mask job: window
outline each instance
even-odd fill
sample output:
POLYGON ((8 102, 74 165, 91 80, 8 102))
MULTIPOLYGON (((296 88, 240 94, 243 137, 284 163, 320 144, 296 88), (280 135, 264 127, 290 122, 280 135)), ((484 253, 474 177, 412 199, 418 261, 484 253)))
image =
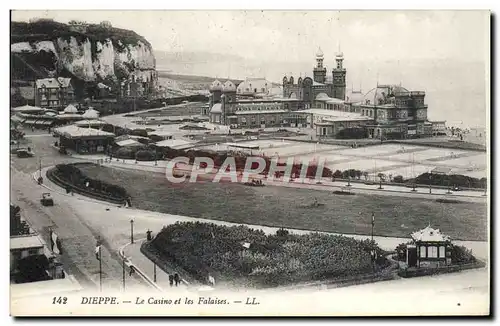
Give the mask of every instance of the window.
POLYGON ((28 251, 28 255, 37 255, 38 253, 38 249, 29 249, 28 251))
POLYGON ((439 256, 440 258, 444 258, 445 256, 445 248, 444 246, 440 246, 439 249, 439 256))
POLYGON ((438 247, 436 246, 431 246, 429 247, 428 248, 428 258, 437 258, 438 256, 438 247))
POLYGON ((426 258, 427 256, 426 247, 424 246, 420 246, 420 257, 422 258, 426 258))

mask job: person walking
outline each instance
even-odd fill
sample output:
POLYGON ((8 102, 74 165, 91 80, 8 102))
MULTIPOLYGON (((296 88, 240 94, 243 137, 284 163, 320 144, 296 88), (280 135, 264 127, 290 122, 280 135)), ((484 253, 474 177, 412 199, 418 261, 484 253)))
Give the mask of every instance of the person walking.
POLYGON ((169 276, 169 283, 172 288, 174 281, 174 277, 171 273, 169 276))
POLYGON ((178 286, 180 282, 180 278, 178 273, 175 273, 174 276, 175 286, 178 286))

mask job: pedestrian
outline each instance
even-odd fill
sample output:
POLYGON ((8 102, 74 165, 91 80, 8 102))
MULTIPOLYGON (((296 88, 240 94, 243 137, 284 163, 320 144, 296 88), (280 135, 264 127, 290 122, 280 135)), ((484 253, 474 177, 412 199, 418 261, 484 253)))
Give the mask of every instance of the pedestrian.
POLYGON ((180 282, 180 278, 178 273, 175 273, 174 276, 175 286, 178 286, 180 282))
POLYGON ((169 282, 170 286, 173 286, 174 280, 174 276, 170 274, 169 277, 169 282))

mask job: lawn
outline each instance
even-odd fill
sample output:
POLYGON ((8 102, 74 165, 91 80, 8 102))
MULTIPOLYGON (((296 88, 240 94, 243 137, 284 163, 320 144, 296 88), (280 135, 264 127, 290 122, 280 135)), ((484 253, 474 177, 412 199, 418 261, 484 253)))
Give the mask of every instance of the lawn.
POLYGON ((329 192, 279 187, 252 187, 227 183, 221 184, 207 183, 171 184, 160 175, 153 175, 147 172, 129 171, 93 166, 87 166, 81 168, 89 177, 123 186, 131 196, 133 206, 142 209, 180 215, 239 223, 353 234, 371 234, 371 213, 375 213, 376 219, 374 230, 375 235, 399 237, 408 237, 411 232, 426 227, 429 223, 454 239, 467 240, 487 240, 487 205, 479 203, 462 203, 448 204, 422 199, 358 194, 353 196, 335 195, 329 192), (315 208, 307 208, 315 198, 325 205, 315 208))

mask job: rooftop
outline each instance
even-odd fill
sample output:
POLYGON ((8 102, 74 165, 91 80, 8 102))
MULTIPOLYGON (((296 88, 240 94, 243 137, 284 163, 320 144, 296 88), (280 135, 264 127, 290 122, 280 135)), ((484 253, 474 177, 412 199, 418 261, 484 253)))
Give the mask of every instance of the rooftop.
POLYGON ((89 125, 94 126, 103 126, 109 124, 105 122, 100 120, 81 120, 76 122, 75 121, 74 125, 82 127, 88 127, 89 125))
POLYGON ((13 250, 20 249, 39 248, 45 246, 37 235, 28 235, 26 236, 21 236, 11 237, 10 240, 10 249, 13 250))
POLYGON ((239 115, 258 114, 271 114, 284 113, 289 112, 286 110, 251 110, 247 111, 238 111, 234 112, 234 114, 239 115))
POLYGON ((120 141, 116 142, 116 146, 117 145, 121 147, 128 146, 142 146, 144 145, 133 139, 127 139, 120 141))
POLYGON ((36 80, 36 84, 37 88, 43 88, 41 87, 49 88, 53 88, 66 87, 70 86, 71 78, 65 78, 60 77, 56 78, 50 78, 40 79, 36 80))
POLYGON ((44 112, 45 110, 45 109, 38 107, 27 105, 23 105, 25 106, 15 107, 17 108, 12 108, 11 111, 16 112, 27 112, 25 113, 34 112, 44 112))
POLYGON ((411 235, 412 239, 416 241, 431 242, 441 242, 450 241, 450 237, 442 234, 439 229, 433 229, 430 225, 425 228, 412 234, 411 235))
POLYGON ((54 132, 68 138, 89 137, 94 137, 98 136, 107 137, 114 137, 115 134, 108 132, 91 128, 85 128, 79 127, 75 125, 71 125, 62 127, 55 129, 54 132))
POLYGON ((194 143, 180 139, 168 139, 170 140, 165 140, 155 143, 156 146, 163 147, 168 147, 178 149, 182 149, 189 148, 195 145, 194 143))

